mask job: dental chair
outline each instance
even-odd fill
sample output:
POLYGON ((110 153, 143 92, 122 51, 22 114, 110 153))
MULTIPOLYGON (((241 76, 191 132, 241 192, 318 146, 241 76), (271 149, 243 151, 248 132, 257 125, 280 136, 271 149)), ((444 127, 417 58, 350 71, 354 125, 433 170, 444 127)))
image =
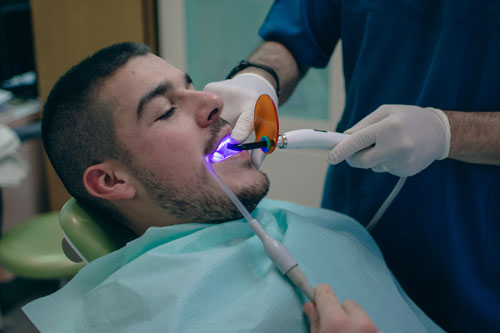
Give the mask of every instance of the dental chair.
POLYGON ((121 224, 110 220, 85 206, 73 198, 70 198, 60 211, 59 222, 64 235, 63 246, 63 251, 69 259, 75 262, 79 262, 83 261, 86 264, 98 258, 114 251, 120 248, 130 241, 137 237, 132 231, 121 224))
MULTIPOLYGON (((17 276, 25 278, 41 280, 62 280, 71 277, 77 273, 83 266, 82 264, 75 264, 66 257, 61 249, 61 242, 63 234, 58 222, 59 212, 50 212, 37 215, 13 227, 0 237, 0 263, 6 268, 17 276)), ((40 122, 37 122, 13 129, 22 142, 33 139, 39 139, 41 135, 41 127, 40 122)))
MULTIPOLYGON (((73 262, 67 258, 61 248, 61 241, 63 237, 63 233, 59 225, 59 212, 52 212, 39 214, 17 224, 4 233, 1 232, 3 211, 2 202, 2 190, 0 187, 0 265, 18 277, 35 280, 58 280, 60 286, 78 272, 85 265, 73 262)), ((41 125, 39 121, 13 129, 21 141, 36 140, 41 137, 41 125)), ((0 301, 0 331, 2 331, 2 311, 8 298, 3 292, 0 301)), ((10 288, 7 281, 1 288, 10 288)))

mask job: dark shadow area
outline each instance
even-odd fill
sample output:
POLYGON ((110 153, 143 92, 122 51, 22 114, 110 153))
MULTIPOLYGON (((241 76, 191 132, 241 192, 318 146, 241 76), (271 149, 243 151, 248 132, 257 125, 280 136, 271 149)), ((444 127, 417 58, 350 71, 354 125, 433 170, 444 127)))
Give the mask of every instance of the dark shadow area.
POLYGON ((30 333, 38 331, 26 316, 21 309, 24 305, 37 298, 48 295, 59 289, 60 282, 57 280, 35 280, 20 278, 16 278, 10 282, 0 283, 0 306, 2 313, 3 329, 0 330, 1 333, 30 333))

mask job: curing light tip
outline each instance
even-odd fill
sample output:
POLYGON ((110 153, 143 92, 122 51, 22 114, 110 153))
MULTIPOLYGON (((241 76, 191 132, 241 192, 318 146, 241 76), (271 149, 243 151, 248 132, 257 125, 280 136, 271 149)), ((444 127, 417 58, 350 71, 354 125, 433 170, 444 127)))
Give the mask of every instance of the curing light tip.
POLYGON ((263 136, 260 141, 256 142, 246 143, 239 143, 235 144, 229 143, 227 146, 228 149, 239 151, 246 150, 258 149, 261 148, 264 152, 268 152, 274 144, 274 140, 270 140, 267 136, 263 136))
POLYGON ((226 159, 239 153, 241 151, 234 150, 229 147, 229 145, 236 144, 237 142, 228 135, 221 140, 221 141, 217 147, 217 149, 212 153, 207 155, 208 159, 211 163, 215 163, 220 162, 226 159))

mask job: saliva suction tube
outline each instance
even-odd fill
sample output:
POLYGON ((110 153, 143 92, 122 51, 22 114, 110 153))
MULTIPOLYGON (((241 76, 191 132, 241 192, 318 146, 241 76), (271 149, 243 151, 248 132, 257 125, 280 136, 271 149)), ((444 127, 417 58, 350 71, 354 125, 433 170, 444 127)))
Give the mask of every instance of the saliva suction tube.
POLYGON ((267 233, 257 220, 252 217, 246 208, 237 197, 218 175, 215 170, 212 164, 222 161, 240 152, 227 148, 227 144, 233 144, 230 137, 225 137, 221 142, 218 148, 214 153, 206 155, 203 159, 204 166, 220 187, 226 194, 248 222, 250 226, 262 242, 266 253, 273 263, 283 275, 285 275, 306 295, 308 299, 314 302, 314 289, 300 269, 297 262, 282 243, 271 237, 267 233))

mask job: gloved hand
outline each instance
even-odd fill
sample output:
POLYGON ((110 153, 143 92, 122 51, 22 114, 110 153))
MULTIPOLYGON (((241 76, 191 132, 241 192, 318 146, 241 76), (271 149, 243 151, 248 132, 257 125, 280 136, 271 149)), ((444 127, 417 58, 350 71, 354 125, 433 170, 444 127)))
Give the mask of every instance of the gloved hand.
POLYGON ((304 311, 308 318, 310 323, 310 333, 329 332, 348 332, 352 333, 359 332, 378 332, 376 326, 360 304, 352 300, 347 300, 341 303, 338 298, 329 285, 325 284, 320 284, 315 287, 314 293, 315 303, 307 302, 304 306, 304 311))
POLYGON ((448 118, 441 110, 408 105, 383 105, 367 116, 350 129, 344 132, 351 135, 342 141, 330 152, 329 163, 337 164, 345 160, 351 166, 361 168, 370 168, 376 172, 387 172, 401 177, 414 175, 430 165, 435 159, 445 159, 449 155, 451 133, 448 118))
POLYGON ((274 87, 264 78, 258 74, 250 73, 245 73, 237 75, 231 79, 207 84, 203 90, 220 96, 223 100, 224 105, 221 113, 221 117, 230 123, 233 128, 231 136, 239 142, 244 142, 254 129, 254 110, 257 99, 263 94, 270 95, 277 108, 278 104, 278 99, 274 87))
POLYGON ((251 151, 251 159, 254 166, 258 169, 259 169, 263 162, 267 154, 265 153, 260 149, 256 149, 251 151))

